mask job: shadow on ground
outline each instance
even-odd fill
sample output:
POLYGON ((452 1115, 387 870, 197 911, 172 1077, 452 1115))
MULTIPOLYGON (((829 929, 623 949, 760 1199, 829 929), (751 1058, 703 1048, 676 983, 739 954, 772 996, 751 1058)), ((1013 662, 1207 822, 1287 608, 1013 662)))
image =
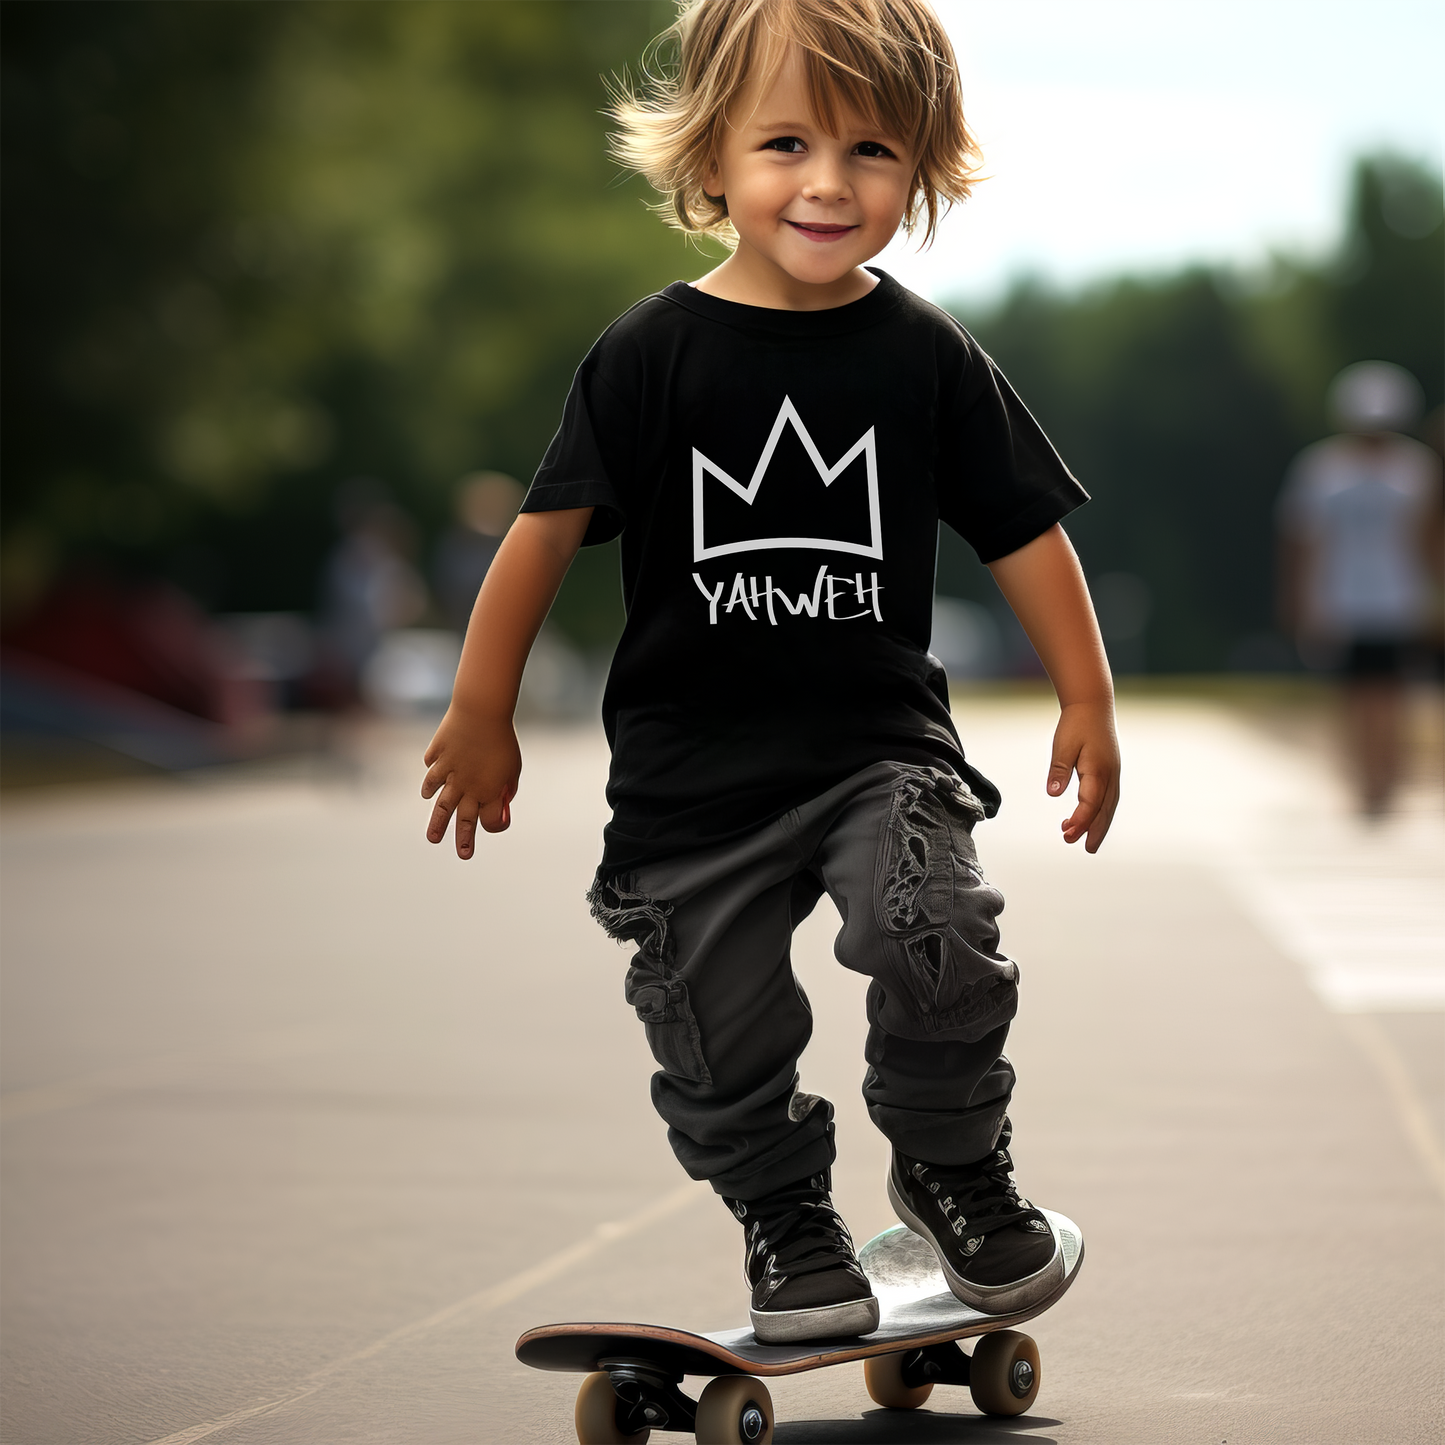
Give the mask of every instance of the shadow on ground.
POLYGON ((777 1424, 774 1437, 778 1445, 936 1445, 946 1442, 965 1442, 969 1445, 983 1445, 1025 1439, 1044 1445, 1057 1445, 1056 1437, 1032 1434, 1035 1429, 1059 1427, 1063 1422, 1055 1418, 1028 1415, 1005 1420, 973 1414, 935 1412, 931 1410, 901 1411, 877 1409, 850 1420, 789 1421, 777 1424))

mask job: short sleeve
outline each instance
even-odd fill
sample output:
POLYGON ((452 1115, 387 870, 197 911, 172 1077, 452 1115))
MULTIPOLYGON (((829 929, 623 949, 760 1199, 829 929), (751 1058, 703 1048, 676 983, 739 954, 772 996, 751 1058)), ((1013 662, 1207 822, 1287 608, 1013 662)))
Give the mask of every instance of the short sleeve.
POLYGON ((961 371, 951 405, 943 404, 936 471, 939 516, 970 543, 985 564, 1024 547, 1090 498, 1064 464, 1043 431, 991 359, 966 333, 962 333, 961 371))
POLYGON ((607 361, 599 343, 579 367, 564 405, 562 421, 538 469, 520 511, 538 512, 589 507, 595 508, 582 545, 605 543, 620 534, 627 521, 625 489, 632 476, 636 429, 635 409, 629 408, 601 373, 607 361))

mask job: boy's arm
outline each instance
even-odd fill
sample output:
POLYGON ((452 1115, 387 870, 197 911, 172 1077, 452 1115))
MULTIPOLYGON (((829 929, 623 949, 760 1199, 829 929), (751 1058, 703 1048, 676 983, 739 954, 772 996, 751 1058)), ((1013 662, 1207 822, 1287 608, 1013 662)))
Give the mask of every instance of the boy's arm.
POLYGON ((450 705, 424 756, 428 769, 421 791, 424 798, 437 797, 426 831, 429 842, 442 842, 451 814, 456 813, 455 843, 459 858, 472 857, 477 823, 487 832, 500 832, 510 825, 510 802, 517 790, 522 761, 512 721, 527 656, 586 531, 593 508, 519 514, 504 539, 486 575, 469 622, 450 705))
POLYGON ((1087 586, 1075 552, 1061 526, 1056 525, 1020 549, 987 565, 1040 657, 1058 696, 1062 712, 1054 738, 1047 788, 1051 795, 1061 795, 1075 769, 1079 776, 1078 803, 1072 815, 1061 824, 1065 842, 1073 843, 1086 836, 1086 852, 1096 853, 1108 830, 1119 799, 1120 756, 1115 728, 1112 679, 1087 586))

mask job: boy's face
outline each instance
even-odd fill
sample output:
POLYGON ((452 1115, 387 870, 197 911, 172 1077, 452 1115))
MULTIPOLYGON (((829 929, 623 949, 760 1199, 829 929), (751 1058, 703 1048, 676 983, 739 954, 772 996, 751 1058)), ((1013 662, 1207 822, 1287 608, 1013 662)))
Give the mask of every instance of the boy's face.
POLYGON ((726 196, 728 213, 739 238, 736 260, 750 270, 773 273, 774 282, 830 287, 883 250, 898 229, 911 194, 915 162, 906 142, 852 112, 839 113, 839 134, 831 137, 811 109, 801 60, 794 49, 767 88, 755 84, 742 91, 730 108, 717 155, 704 181, 709 194, 726 196))

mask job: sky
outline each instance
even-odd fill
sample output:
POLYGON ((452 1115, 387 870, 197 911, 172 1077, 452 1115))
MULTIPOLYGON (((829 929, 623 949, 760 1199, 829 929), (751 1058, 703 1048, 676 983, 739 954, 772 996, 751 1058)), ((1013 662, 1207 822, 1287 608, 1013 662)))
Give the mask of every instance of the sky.
POLYGON ((1120 273, 1163 272, 1196 260, 1258 266, 1274 251, 1318 257, 1338 239, 1352 159, 1385 147, 1441 167, 1445 109, 1445 5, 1438 0, 1147 0, 935 0, 958 54, 967 116, 983 148, 986 179, 944 223, 930 252, 896 241, 877 263, 929 298, 985 305, 1026 273, 1068 288, 1120 273))

